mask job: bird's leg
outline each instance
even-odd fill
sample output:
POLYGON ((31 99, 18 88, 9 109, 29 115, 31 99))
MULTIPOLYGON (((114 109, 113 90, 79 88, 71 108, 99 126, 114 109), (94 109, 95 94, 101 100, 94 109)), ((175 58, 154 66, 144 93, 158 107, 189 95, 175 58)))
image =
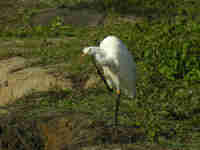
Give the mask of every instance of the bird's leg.
POLYGON ((115 115, 115 129, 117 129, 118 123, 118 114, 120 102, 120 94, 121 96, 120 90, 117 90, 117 97, 116 102, 115 115))

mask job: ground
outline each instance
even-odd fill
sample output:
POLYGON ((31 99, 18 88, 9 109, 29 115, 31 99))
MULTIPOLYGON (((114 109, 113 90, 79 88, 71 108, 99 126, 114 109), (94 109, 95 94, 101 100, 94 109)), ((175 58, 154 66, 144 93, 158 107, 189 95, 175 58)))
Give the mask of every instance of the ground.
POLYGON ((198 150, 200 145, 200 109, 199 105, 200 93, 200 54, 199 33, 200 29, 199 22, 199 1, 195 0, 184 2, 180 0, 170 1, 150 1, 129 0, 123 3, 116 0, 104 1, 86 0, 78 1, 62 0, 57 2, 49 0, 45 1, 39 0, 32 1, 28 0, 8 0, 0 2, 0 26, 1 30, 0 37, 0 140, 0 148, 8 150, 13 149, 89 149, 138 149, 144 150, 148 149, 167 150, 198 150), (106 35, 116 35, 125 43, 135 58, 137 65, 137 96, 133 99, 122 96, 119 119, 120 123, 118 136, 113 135, 113 120, 115 100, 116 95, 108 92, 98 76, 89 57, 81 59, 81 51, 85 46, 97 45, 106 35))

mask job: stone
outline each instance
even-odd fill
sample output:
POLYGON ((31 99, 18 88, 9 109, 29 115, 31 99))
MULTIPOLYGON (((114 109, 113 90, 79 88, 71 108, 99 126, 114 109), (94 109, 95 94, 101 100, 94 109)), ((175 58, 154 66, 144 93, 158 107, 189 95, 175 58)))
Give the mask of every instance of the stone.
MULTIPOLYGON (((20 57, 14 57, 9 59, 0 61, 0 105, 4 105, 6 104, 13 103, 15 100, 20 98, 34 91, 43 92, 43 91, 47 91, 53 88, 67 89, 71 89, 72 87, 72 83, 70 79, 68 78, 62 78, 59 76, 55 76, 52 72, 52 68, 30 67, 26 68, 28 60, 24 58, 20 57)), ((53 72, 56 72, 56 68, 55 71, 53 72)))
POLYGON ((100 77, 96 76, 98 75, 93 74, 91 75, 90 76, 88 80, 87 80, 84 86, 84 89, 92 88, 96 88, 99 82, 100 84, 101 80, 100 77))
POLYGON ((63 25, 68 25, 85 26, 96 26, 104 21, 105 14, 99 12, 93 9, 83 8, 77 9, 69 8, 65 8, 61 9, 57 8, 58 9, 48 9, 43 11, 34 17, 33 16, 32 23, 34 25, 46 25, 50 24, 58 18, 61 18, 62 20, 63 25))

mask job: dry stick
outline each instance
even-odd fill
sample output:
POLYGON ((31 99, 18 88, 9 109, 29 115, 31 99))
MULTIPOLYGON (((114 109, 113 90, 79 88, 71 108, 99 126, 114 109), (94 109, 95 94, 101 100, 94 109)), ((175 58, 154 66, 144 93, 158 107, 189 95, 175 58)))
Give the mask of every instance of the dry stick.
POLYGON ((96 63, 95 59, 92 57, 92 61, 97 71, 97 72, 103 81, 106 86, 106 89, 107 87, 108 91, 113 92, 113 89, 109 87, 108 83, 107 82, 104 77, 104 76, 101 72, 96 63))

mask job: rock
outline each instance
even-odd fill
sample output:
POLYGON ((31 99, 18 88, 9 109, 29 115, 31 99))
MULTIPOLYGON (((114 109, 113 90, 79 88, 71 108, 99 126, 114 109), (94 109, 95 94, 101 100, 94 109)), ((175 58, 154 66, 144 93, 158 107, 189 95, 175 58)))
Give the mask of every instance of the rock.
POLYGON ((132 23, 138 23, 143 22, 144 18, 134 15, 126 15, 118 17, 118 21, 122 22, 121 21, 132 23))
POLYGON ((44 150, 61 150, 68 149, 70 150, 75 149, 81 145, 78 144, 82 144, 90 142, 92 137, 97 134, 94 129, 90 128, 91 122, 86 114, 81 113, 69 112, 60 112, 55 111, 55 108, 46 112, 43 111, 38 114, 33 113, 40 110, 33 105, 29 107, 27 106, 22 107, 27 111, 25 112, 16 106, 14 111, 10 109, 10 114, 0 114, 0 122, 1 120, 0 129, 0 149, 6 149, 8 145, 9 149, 15 149, 19 148, 19 143, 21 143, 20 148, 25 149, 38 149, 38 146, 44 146, 44 150), (32 112, 32 115, 26 118, 27 115, 32 112), (34 115, 37 119, 32 118, 34 115), (10 124, 11 121, 14 124, 10 124), (5 143, 2 146, 1 143, 5 143), (38 110, 33 110, 36 108, 38 110), (12 144, 9 142, 12 141, 12 144))
POLYGON ((105 121, 101 121, 96 118, 94 119, 91 118, 90 114, 86 113, 77 112, 69 111, 60 111, 60 108, 48 108, 48 111, 44 111, 44 108, 37 107, 34 103, 30 105, 24 105, 23 107, 18 105, 8 108, 9 114, 0 114, 0 149, 5 149, 9 146, 9 149, 18 149, 20 144, 20 149, 35 149, 56 150, 60 150, 64 149, 69 150, 95 150, 100 149, 105 150, 114 149, 112 150, 128 149, 132 149, 127 147, 129 146, 123 148, 119 145, 113 145, 110 143, 117 143, 120 141, 125 146, 131 142, 141 140, 145 140, 145 131, 141 128, 134 128, 119 126, 119 137, 114 138, 113 133, 113 126, 107 126, 105 121), (104 141, 106 145, 99 143, 104 141), (4 143, 1 146, 1 142, 4 143))
POLYGON ((100 84, 101 80, 100 77, 96 76, 98 75, 93 74, 91 75, 90 76, 88 80, 87 80, 84 86, 84 89, 92 88, 96 88, 99 82, 100 84))
POLYGON ((34 25, 47 25, 52 23, 52 21, 55 21, 56 17, 59 17, 64 20, 61 22, 65 25, 71 25, 90 26, 96 26, 101 23, 104 19, 105 15, 102 13, 100 13, 93 9, 81 8, 77 9, 69 8, 65 8, 61 9, 50 9, 44 10, 40 13, 34 17, 33 16, 32 23, 34 25))
POLYGON ((1 82, 6 80, 8 74, 17 71, 15 70, 19 70, 25 67, 26 61, 27 60, 21 57, 15 57, 5 60, 0 61, 0 80, 1 82))
POLYGON ((26 68, 28 60, 25 59, 21 57, 15 57, 9 59, 0 61, 0 105, 3 105, 14 102, 15 100, 20 98, 32 92, 33 91, 47 91, 52 88, 69 89, 73 88, 72 87, 72 83, 70 79, 61 78, 60 76, 55 76, 53 73, 57 71, 52 72, 52 68, 48 68, 34 67, 26 68))
POLYGON ((81 144, 88 143, 89 141, 93 139, 94 135, 96 136, 97 134, 94 129, 90 128, 90 126, 92 122, 88 117, 86 114, 70 112, 68 112, 64 114, 53 113, 47 114, 47 116, 42 115, 43 121, 38 121, 37 124, 38 127, 45 140, 45 150, 54 150, 69 149, 69 150, 78 148, 80 143, 81 144))
POLYGON ((65 118, 56 118, 58 119, 53 119, 47 122, 46 122, 39 124, 41 131, 43 135, 46 139, 45 146, 45 150, 59 150, 63 149, 68 146, 69 147, 72 143, 72 123, 70 121, 65 118))

